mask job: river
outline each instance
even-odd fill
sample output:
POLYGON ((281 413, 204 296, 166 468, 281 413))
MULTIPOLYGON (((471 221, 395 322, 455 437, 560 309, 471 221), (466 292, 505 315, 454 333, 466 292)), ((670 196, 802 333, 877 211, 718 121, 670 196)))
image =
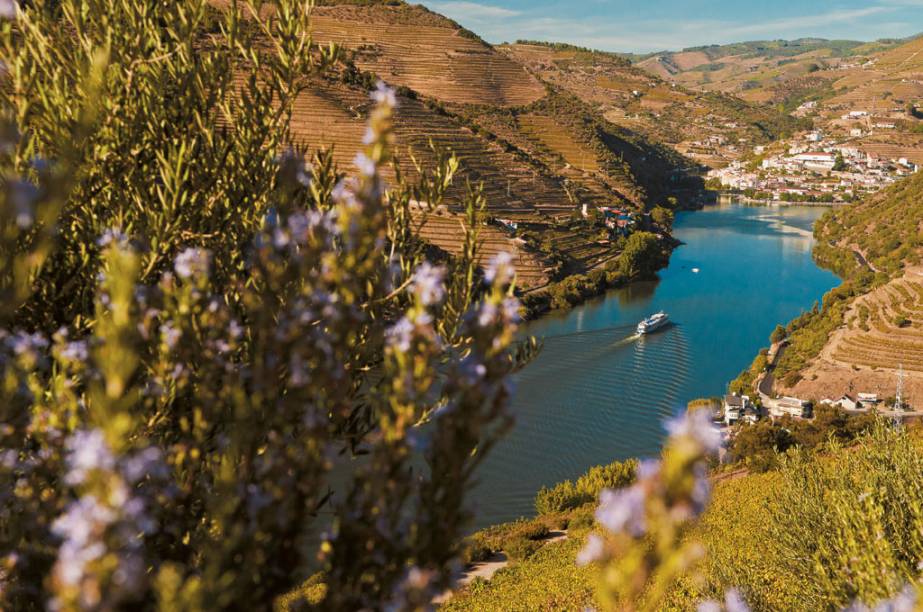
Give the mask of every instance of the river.
POLYGON ((561 315, 551 315, 527 325, 524 332, 544 340, 543 352, 516 377, 517 390, 512 407, 517 422, 511 433, 493 449, 479 470, 479 482, 473 496, 479 527, 533 515, 533 498, 539 487, 578 477, 590 467, 618 459, 658 455, 664 438, 663 421, 683 409, 691 399, 722 394, 728 382, 750 363, 776 325, 794 319, 839 282, 835 275, 817 267, 811 257, 813 223, 825 210, 818 207, 763 207, 726 203, 696 212, 678 213, 673 234, 685 244, 674 251, 669 267, 660 272, 658 281, 633 284, 561 315), (636 322, 661 309, 671 316, 671 326, 641 339, 635 337, 636 322))

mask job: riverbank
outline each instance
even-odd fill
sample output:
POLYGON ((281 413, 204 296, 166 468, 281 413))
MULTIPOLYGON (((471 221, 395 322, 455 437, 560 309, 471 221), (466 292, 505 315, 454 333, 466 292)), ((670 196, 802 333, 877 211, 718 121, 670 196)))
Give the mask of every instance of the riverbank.
POLYGON ((832 202, 806 201, 802 202, 771 199, 760 199, 749 197, 742 193, 730 191, 717 192, 719 200, 722 198, 732 199, 744 204, 765 206, 816 207, 831 208, 849 205, 849 202, 832 202))

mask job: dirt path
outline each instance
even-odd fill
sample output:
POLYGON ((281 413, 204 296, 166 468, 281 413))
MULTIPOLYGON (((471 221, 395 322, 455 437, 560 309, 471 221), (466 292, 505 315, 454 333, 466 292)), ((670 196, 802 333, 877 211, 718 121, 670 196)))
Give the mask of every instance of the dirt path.
MULTIPOLYGON (((472 564, 465 568, 456 582, 454 589, 449 589, 434 599, 432 603, 438 606, 443 604, 451 599, 455 591, 466 586, 478 578, 488 581, 492 579, 496 573, 510 564, 508 556, 502 551, 495 554, 485 561, 472 564)), ((564 531, 551 531, 547 537, 541 540, 543 546, 562 541, 567 539, 568 533, 564 531)))

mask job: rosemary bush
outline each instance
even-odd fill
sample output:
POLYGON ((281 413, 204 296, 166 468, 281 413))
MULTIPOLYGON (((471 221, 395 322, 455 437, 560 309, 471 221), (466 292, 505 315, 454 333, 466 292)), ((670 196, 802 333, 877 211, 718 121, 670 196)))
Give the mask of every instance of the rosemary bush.
MULTIPOLYGON (((324 609, 418 608, 449 585, 468 515, 464 501, 475 467, 507 426, 508 375, 529 353, 512 342, 518 313, 509 258, 498 256, 479 279, 476 223, 470 223, 462 256, 432 263, 415 237, 411 201, 438 206, 458 164, 447 154, 416 183, 385 184, 378 170, 391 162, 393 91, 381 84, 371 94, 368 131, 352 177, 341 174, 324 151, 305 164, 306 152, 292 147, 288 126, 294 102, 314 77, 335 66, 340 52, 310 43, 308 3, 293 0, 214 7, 204 0, 36 0, 22 6, 0 0, 0 51, 2 55, 0 193, 0 607, 110 610, 129 606, 164 609, 265 609, 317 571, 326 587, 322 600, 300 603, 324 609), (352 454, 364 455, 331 502, 329 475, 336 461, 352 454), (332 525, 318 518, 321 509, 332 510, 332 525)), ((465 206, 472 222, 484 204, 478 192, 471 189, 465 206)))

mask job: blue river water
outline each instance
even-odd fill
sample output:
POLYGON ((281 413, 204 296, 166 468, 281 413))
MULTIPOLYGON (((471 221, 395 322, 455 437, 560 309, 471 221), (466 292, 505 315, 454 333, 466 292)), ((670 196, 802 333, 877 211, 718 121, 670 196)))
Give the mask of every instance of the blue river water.
POLYGON ((658 455, 664 438, 663 422, 695 398, 722 394, 727 383, 749 364, 776 326, 799 315, 839 282, 835 275, 816 266, 811 257, 813 223, 825 210, 817 207, 754 207, 737 204, 722 204, 700 211, 678 213, 673 234, 685 244, 673 252, 669 267, 659 273, 659 281, 640 283, 613 292, 564 314, 548 316, 528 325, 524 331, 545 341, 541 355, 516 376, 517 390, 512 407, 517 422, 511 433, 495 447, 480 468, 478 485, 472 494, 479 527, 534 514, 533 499, 540 486, 576 478, 592 466, 626 458, 658 455), (643 339, 635 337, 636 322, 661 309, 670 315, 671 325, 643 339))

